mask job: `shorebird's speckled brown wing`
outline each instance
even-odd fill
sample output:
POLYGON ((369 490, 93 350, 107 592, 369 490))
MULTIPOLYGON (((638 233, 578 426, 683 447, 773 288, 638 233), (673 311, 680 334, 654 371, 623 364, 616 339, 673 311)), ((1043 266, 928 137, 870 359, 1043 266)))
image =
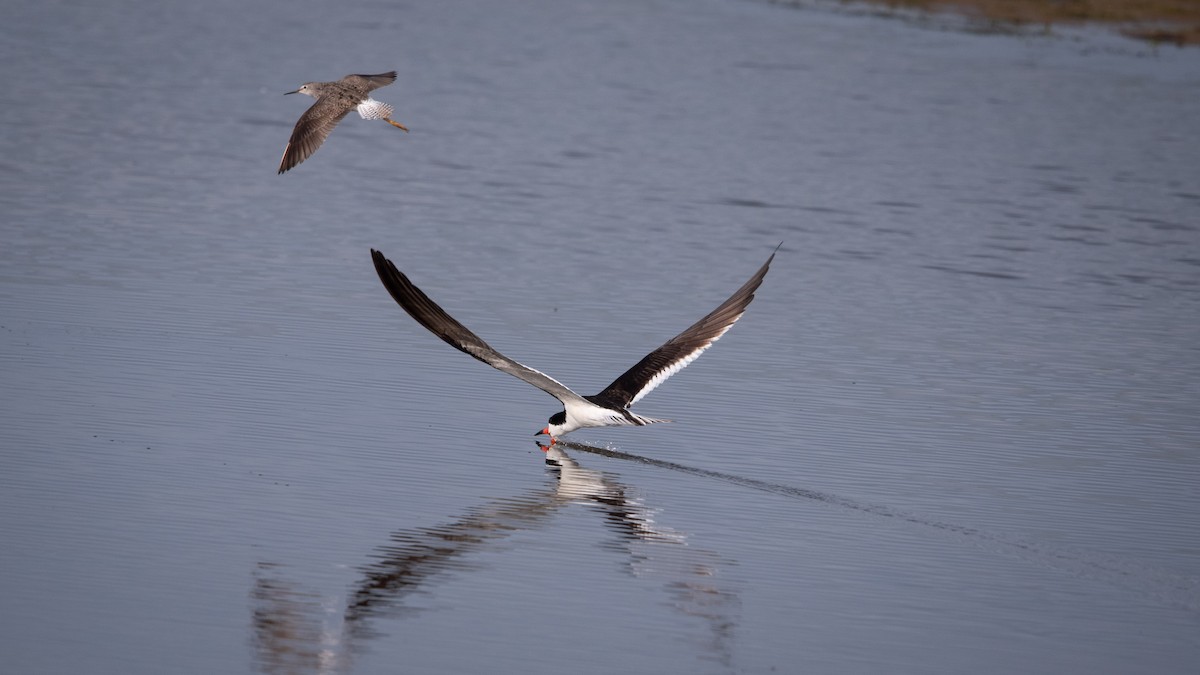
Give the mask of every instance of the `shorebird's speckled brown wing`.
POLYGON ((296 125, 283 155, 278 173, 282 174, 303 162, 317 150, 336 126, 354 107, 347 107, 339 100, 327 96, 319 99, 302 115, 296 125))
POLYGON ((371 91, 378 88, 392 84, 397 77, 396 71, 390 71, 385 73, 370 75, 358 74, 348 75, 342 79, 342 82, 364 87, 364 93, 371 91))

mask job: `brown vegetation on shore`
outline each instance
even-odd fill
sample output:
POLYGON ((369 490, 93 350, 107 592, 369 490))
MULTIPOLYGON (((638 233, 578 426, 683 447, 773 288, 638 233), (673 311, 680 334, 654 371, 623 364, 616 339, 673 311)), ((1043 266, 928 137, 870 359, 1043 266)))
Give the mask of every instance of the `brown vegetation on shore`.
POLYGON ((1097 22, 1118 25, 1122 33, 1138 39, 1182 45, 1200 45, 1200 0, 868 0, 892 7, 931 11, 951 11, 993 22, 1020 25, 1044 24, 1047 28, 1056 23, 1097 22))

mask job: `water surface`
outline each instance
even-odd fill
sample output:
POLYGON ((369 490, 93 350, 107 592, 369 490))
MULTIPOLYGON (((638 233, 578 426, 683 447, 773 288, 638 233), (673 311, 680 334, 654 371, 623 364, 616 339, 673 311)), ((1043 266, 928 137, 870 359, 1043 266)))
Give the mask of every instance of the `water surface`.
POLYGON ((1200 659, 1200 495, 1200 188, 1198 53, 1150 48, 1100 33, 1067 39, 979 36, 866 17, 740 1, 441 3, 147 5, 113 0, 75 5, 18 2, 2 22, 5 134, 0 141, 0 358, 1 657, 13 673, 122 672, 1192 673, 1200 659), (550 398, 447 347, 399 310, 376 280, 367 249, 380 248, 434 299, 503 352, 590 394, 737 289, 782 240, 784 244, 750 311, 710 352, 637 405, 676 424, 580 432, 547 457, 531 441, 556 406, 550 398), (376 93, 413 132, 348 117, 313 158, 282 177, 274 173, 293 124, 310 101, 279 96, 306 81, 396 68, 398 83, 376 93))

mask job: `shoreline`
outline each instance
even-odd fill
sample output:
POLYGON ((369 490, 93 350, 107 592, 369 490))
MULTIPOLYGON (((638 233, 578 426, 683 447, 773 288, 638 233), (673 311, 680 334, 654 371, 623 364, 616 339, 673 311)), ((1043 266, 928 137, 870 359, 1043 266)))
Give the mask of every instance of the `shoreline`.
POLYGON ((1049 32, 1057 25, 1094 25, 1110 28, 1129 38, 1157 44, 1173 44, 1180 47, 1200 45, 1200 0, 1145 0, 1134 3, 1123 0, 838 0, 839 4, 866 4, 897 11, 925 14, 955 15, 997 31, 1035 29, 1040 26, 1043 31, 1049 32))

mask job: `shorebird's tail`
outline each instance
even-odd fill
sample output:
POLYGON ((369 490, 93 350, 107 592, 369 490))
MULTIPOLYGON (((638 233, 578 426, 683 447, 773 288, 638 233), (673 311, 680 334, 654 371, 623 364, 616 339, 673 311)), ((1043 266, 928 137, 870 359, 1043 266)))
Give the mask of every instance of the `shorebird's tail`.
POLYGON ((363 119, 368 120, 389 119, 395 110, 391 105, 375 100, 371 98, 367 98, 356 106, 357 111, 363 119))

